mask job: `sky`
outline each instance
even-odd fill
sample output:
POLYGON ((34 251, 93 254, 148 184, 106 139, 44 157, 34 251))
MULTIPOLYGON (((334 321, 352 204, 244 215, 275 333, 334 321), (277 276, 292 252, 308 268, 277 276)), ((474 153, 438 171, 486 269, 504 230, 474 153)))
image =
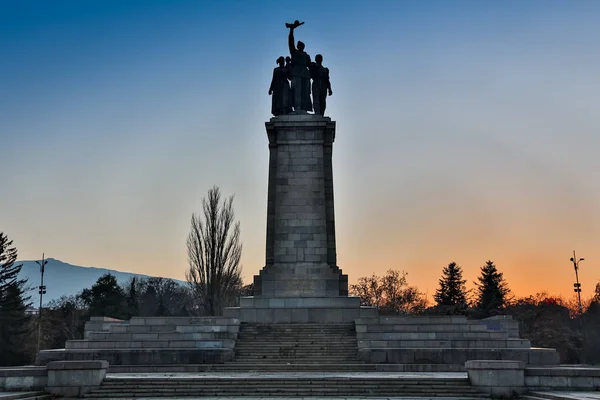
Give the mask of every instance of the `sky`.
POLYGON ((22 260, 39 259, 43 254, 69 263, 183 279, 187 267, 186 240, 192 213, 201 211, 201 200, 214 184, 226 195, 235 195, 234 206, 243 234, 243 277, 247 283, 264 266, 268 164, 268 144, 264 124, 271 117, 268 90, 276 58, 287 53, 287 32, 283 24, 297 19, 307 22, 295 32, 311 56, 321 53, 330 72, 333 92, 325 113, 338 123, 333 157, 338 264, 351 280, 395 269, 407 272, 409 283, 432 297, 443 267, 454 260, 462 267, 470 288, 487 260, 493 260, 517 297, 543 291, 571 298, 575 272, 569 258, 576 249, 584 298, 600 279, 600 110, 600 24, 600 2, 540 0, 266 1, 0 0, 0 229, 12 239, 22 260))

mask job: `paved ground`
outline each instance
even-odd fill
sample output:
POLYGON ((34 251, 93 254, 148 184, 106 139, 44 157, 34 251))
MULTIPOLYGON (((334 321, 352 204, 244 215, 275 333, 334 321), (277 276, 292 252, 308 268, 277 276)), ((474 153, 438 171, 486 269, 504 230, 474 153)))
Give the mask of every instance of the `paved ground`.
POLYGON ((566 400, 600 400, 600 391, 590 392, 574 392, 562 391, 558 392, 540 391, 535 391, 535 393, 543 394, 549 397, 565 399, 566 400))
MULTIPOLYGON (((292 399, 299 400, 303 399, 310 400, 343 400, 347 399, 356 400, 473 400, 472 398, 454 397, 437 397, 433 398, 425 397, 419 397, 415 398, 407 397, 362 397, 295 397, 292 399)), ((276 397, 271 396, 267 397, 200 397, 196 398, 188 397, 169 397, 168 399, 164 397, 157 398, 145 397, 136 397, 135 400, 190 400, 194 399, 203 400, 283 400, 290 399, 290 397, 276 397)), ((15 392, 0 392, 0 400, 7 398, 11 395, 16 394, 15 392)), ((476 399, 481 400, 481 398, 476 399)))
MULTIPOLYGON (((297 397, 293 399, 320 400, 341 400, 345 399, 352 400, 472 400, 471 398, 457 397, 437 397, 433 398, 423 397, 418 397, 414 398, 408 397, 301 397, 297 397)), ((600 391, 594 392, 539 392, 559 399, 570 400, 600 400, 600 391)), ((289 397, 284 397, 280 398, 276 397, 202 397, 197 400, 282 400, 289 399, 289 397)), ((17 393, 13 392, 0 392, 0 400, 8 397, 17 393)), ((163 398, 139 397, 134 400, 166 400, 163 398)), ((184 398, 175 397, 171 397, 167 400, 190 400, 195 398, 186 397, 184 398)), ((17 392, 23 394, 23 392, 17 392)))

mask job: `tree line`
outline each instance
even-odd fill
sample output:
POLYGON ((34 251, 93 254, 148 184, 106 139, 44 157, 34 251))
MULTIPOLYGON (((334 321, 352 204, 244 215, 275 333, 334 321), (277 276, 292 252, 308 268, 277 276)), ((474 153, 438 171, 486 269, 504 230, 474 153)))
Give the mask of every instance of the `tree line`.
POLYGON ((453 261, 443 268, 436 291, 433 296, 434 304, 429 304, 424 293, 420 292, 417 287, 409 285, 406 272, 390 270, 383 276, 374 275, 359 278, 356 284, 350 286, 350 295, 361 297, 361 305, 376 306, 382 315, 463 315, 471 319, 479 319, 499 315, 512 315, 519 323, 521 337, 530 340, 533 347, 557 348, 563 363, 600 363, 600 282, 596 285, 594 295, 585 301, 581 311, 575 298, 566 300, 543 293, 517 298, 511 295, 508 283, 493 261, 487 261, 481 268, 473 289, 467 290, 462 268, 453 261))

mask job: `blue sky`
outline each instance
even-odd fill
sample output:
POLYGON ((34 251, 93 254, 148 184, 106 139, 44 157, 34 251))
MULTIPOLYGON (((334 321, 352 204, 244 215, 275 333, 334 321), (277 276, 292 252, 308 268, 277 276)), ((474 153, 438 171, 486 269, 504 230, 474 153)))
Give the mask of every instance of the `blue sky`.
POLYGON ((268 152, 264 123, 270 116, 269 82, 276 58, 287 51, 287 32, 283 23, 299 19, 307 22, 295 32, 312 56, 321 52, 330 71, 334 95, 329 99, 327 114, 337 121, 334 168, 339 263, 351 280, 392 268, 409 271, 409 280, 431 295, 442 267, 453 259, 463 266, 470 282, 487 259, 495 260, 518 295, 541 290, 569 294, 572 271, 567 259, 574 248, 587 260, 581 267, 584 291, 598 282, 600 208, 599 150, 600 58, 598 54, 600 3, 593 1, 140 1, 89 1, 0 1, 0 172, 3 194, 0 198, 0 229, 13 238, 22 259, 34 259, 43 253, 70 263, 182 278, 186 268, 185 241, 192 212, 199 212, 201 199, 213 184, 236 196, 235 205, 242 227, 244 275, 247 281, 264 265, 264 248, 268 152))

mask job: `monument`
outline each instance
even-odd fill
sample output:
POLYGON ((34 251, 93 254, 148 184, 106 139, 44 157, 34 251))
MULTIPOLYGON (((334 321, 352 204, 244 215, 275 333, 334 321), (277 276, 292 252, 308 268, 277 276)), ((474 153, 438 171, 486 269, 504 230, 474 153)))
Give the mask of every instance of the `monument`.
POLYGON ((319 56, 313 64, 302 42, 294 43, 293 31, 304 23, 285 24, 290 29, 288 40, 291 56, 287 65, 283 56, 278 58, 269 92, 272 97, 272 117, 266 124, 269 154, 265 265, 254 279, 254 296, 240 298, 240 307, 227 308, 223 317, 134 317, 129 322, 96 316, 86 324, 84 340, 69 340, 64 348, 40 351, 36 363, 40 366, 0 373, 0 387, 39 388, 47 384, 53 393, 71 396, 75 393, 107 398, 128 397, 151 397, 158 390, 169 396, 223 395, 227 394, 263 396, 277 394, 284 396, 341 395, 471 396, 480 392, 496 396, 512 397, 526 391, 548 388, 598 388, 600 371, 556 367, 558 355, 554 349, 533 348, 528 340, 519 338, 518 323, 509 317, 496 317, 484 320, 468 320, 463 316, 380 316, 375 307, 361 307, 359 297, 348 297, 348 278, 337 265, 332 159, 336 125, 325 113, 325 98, 332 93, 328 72, 319 56), (171 377, 154 382, 155 377, 105 375, 136 372, 200 372, 204 371, 242 373, 223 377, 214 375, 171 377), (469 372, 455 377, 433 376, 429 378, 394 375, 393 372, 469 372), (332 376, 309 375, 289 379, 282 371, 333 372, 332 376), (334 374, 342 371, 379 372, 375 376, 334 374), (69 376, 85 376, 85 382, 69 382, 69 376), (261 377, 259 371, 275 373, 261 377))
POLYGON ((278 58, 269 93, 272 97, 272 118, 266 124, 270 152, 267 205, 266 254, 265 266, 254 279, 254 296, 241 299, 239 308, 227 309, 225 315, 239 318, 243 322, 353 322, 356 318, 376 315, 376 308, 361 307, 359 297, 348 297, 348 278, 337 265, 335 226, 332 158, 335 135, 335 122, 324 116, 326 96, 332 94, 328 69, 322 66, 323 57, 319 54, 314 64, 306 52, 304 42, 294 42, 294 30, 304 22, 296 21, 285 26, 289 28, 288 44, 291 57, 291 65, 285 68, 283 55, 278 58), (288 101, 291 96, 293 109, 288 101), (287 81, 291 79, 291 89, 287 81), (316 111, 311 114, 314 105, 316 111))

